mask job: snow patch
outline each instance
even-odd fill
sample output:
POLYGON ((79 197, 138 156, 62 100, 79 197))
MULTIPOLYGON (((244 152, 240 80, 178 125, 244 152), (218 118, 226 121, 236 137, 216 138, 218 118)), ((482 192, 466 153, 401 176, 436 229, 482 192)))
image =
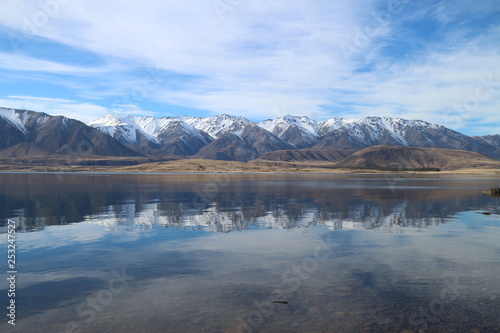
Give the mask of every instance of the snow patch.
POLYGON ((22 113, 21 111, 17 111, 13 109, 3 108, 0 107, 0 116, 6 120, 19 129, 22 133, 27 133, 27 129, 25 128, 24 123, 22 120, 22 113))

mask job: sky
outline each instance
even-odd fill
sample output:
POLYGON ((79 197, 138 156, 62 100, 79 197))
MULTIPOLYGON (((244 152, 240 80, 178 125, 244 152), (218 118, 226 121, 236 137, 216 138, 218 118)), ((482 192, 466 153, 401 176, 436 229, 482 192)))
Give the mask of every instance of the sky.
POLYGON ((62 115, 88 122, 110 113, 155 116, 210 116, 225 113, 258 121, 290 114, 308 116, 319 121, 334 117, 355 119, 367 116, 384 116, 419 119, 443 125, 469 135, 500 134, 500 1, 496 0, 349 0, 140 0, 3 0, 0 18, 0 106, 40 111, 55 115, 62 115))

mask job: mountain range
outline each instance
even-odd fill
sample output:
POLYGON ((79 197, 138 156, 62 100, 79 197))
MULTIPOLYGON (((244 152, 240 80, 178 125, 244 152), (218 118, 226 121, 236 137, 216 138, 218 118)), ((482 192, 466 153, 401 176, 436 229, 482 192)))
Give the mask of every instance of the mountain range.
POLYGON ((320 161, 339 162, 356 152, 369 147, 382 145, 404 147, 436 148, 469 151, 478 153, 494 159, 500 159, 500 135, 468 136, 445 127, 420 120, 410 120, 386 117, 366 117, 356 120, 333 118, 319 122, 304 116, 284 116, 255 123, 245 118, 224 114, 211 117, 166 117, 160 118, 110 114, 86 124, 80 121, 61 116, 51 116, 44 113, 0 107, 0 158, 16 158, 25 156, 76 153, 80 156, 140 157, 159 160, 195 158, 247 162, 255 159, 273 161, 320 161))
POLYGON ((172 155, 225 160, 248 161, 274 151, 319 148, 337 149, 353 151, 377 145, 383 145, 453 149, 477 152, 493 158, 500 158, 500 135, 473 137, 465 135, 442 126, 419 120, 407 120, 399 118, 381 117, 367 117, 356 120, 350 120, 343 118, 334 118, 319 122, 304 116, 286 116, 254 123, 247 119, 224 114, 207 118, 193 117, 166 117, 162 118, 110 115, 98 119, 88 124, 117 139, 127 146, 139 151, 145 146, 152 147, 172 155))

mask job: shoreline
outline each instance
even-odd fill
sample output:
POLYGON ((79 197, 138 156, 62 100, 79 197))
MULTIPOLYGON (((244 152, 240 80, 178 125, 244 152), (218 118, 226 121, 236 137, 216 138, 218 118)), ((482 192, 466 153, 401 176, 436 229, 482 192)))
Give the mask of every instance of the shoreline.
POLYGON ((349 174, 366 175, 376 174, 385 175, 397 174, 402 175, 466 175, 489 176, 500 176, 500 168, 467 168, 451 170, 432 171, 400 170, 358 169, 347 169, 335 168, 331 165, 318 164, 300 165, 289 165, 265 163, 225 161, 215 160, 203 160, 187 159, 170 161, 143 163, 125 166, 87 165, 16 165, 0 164, 0 173, 97 173, 122 174, 129 173, 150 174, 154 173, 161 174, 215 174, 219 173, 236 174, 318 174, 345 175, 349 174))

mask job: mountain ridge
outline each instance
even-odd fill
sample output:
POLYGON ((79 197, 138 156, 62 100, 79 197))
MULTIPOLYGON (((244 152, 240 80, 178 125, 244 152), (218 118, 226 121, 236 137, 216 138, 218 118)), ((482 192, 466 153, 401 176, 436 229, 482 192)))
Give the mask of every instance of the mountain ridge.
POLYGON ((403 147, 450 149, 475 152, 500 160, 500 135, 469 136, 439 125, 420 120, 385 117, 365 117, 355 120, 343 118, 333 118, 318 122, 305 116, 295 116, 289 115, 257 122, 251 121, 243 117, 224 114, 208 117, 190 117, 186 116, 157 118, 153 117, 110 114, 92 121, 88 125, 76 120, 61 116, 51 116, 45 113, 25 110, 18 110, 0 107, 0 157, 11 158, 44 154, 71 154, 76 152, 81 155, 143 157, 164 160, 194 158, 247 162, 252 160, 315 163, 321 162, 338 163, 358 151, 371 147, 383 145, 403 147))
MULTIPOLYGON (((189 117, 185 116, 177 117, 150 118, 164 123, 176 121, 185 123, 192 127, 191 133, 196 130, 197 135, 206 134, 206 145, 201 144, 195 147, 190 151, 179 151, 177 155, 184 156, 195 156, 199 158, 207 158, 240 161, 247 161, 272 151, 291 149, 324 148, 358 150, 377 145, 384 145, 454 149, 478 152, 496 159, 500 159, 500 135, 478 136, 468 136, 440 125, 434 124, 421 120, 408 120, 396 117, 365 117, 355 120, 343 118, 332 118, 319 122, 304 116, 295 116, 289 115, 257 122, 253 122, 245 118, 224 114, 210 117, 189 117), (260 134, 270 137, 268 133, 272 134, 273 140, 279 142, 273 145, 261 146, 255 140, 248 137, 241 141, 241 136, 246 128, 251 125, 266 130, 260 134), (198 152, 192 153, 197 148, 198 152)), ((120 141, 122 129, 112 122, 105 122, 106 116, 88 124, 105 131, 120 141)), ((154 137, 156 141, 162 128, 157 126, 148 128, 142 127, 145 137, 154 137)), ((124 116, 114 115, 118 119, 124 116)), ((142 119, 140 116, 133 119, 142 119)), ((137 124, 131 126, 138 128, 137 124)), ((182 134, 177 135, 178 140, 182 134)), ((126 131, 132 131, 131 127, 126 131)))
POLYGON ((2 134, 0 138, 0 156, 5 157, 13 157, 35 155, 50 155, 57 154, 79 156, 106 156, 139 157, 144 156, 139 153, 126 147, 116 140, 102 132, 79 121, 62 116, 51 116, 45 113, 25 110, 9 109, 0 107, 0 127, 2 134))

